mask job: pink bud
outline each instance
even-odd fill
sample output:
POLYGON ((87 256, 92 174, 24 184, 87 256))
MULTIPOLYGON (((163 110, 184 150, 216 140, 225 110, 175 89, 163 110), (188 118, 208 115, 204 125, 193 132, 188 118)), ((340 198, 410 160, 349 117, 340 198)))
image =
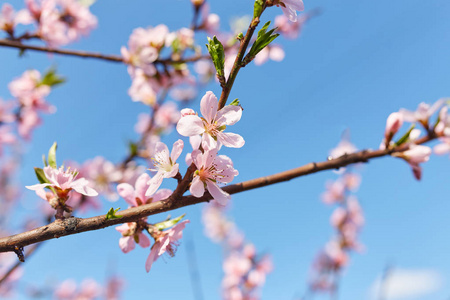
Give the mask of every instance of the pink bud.
POLYGON ((189 115, 195 115, 195 111, 189 108, 184 108, 186 109, 182 109, 181 112, 181 117, 183 117, 189 115))
POLYGON ((388 144, 397 131, 399 130, 403 123, 403 115, 397 112, 393 112, 395 113, 391 113, 387 119, 385 133, 386 144, 388 144))

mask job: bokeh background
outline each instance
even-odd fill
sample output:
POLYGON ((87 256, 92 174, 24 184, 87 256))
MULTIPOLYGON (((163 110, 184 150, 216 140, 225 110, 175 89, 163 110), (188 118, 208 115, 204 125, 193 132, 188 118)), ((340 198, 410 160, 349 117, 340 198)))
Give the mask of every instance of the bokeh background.
MULTIPOLYGON (((282 171, 314 161, 325 161, 329 150, 337 145, 344 130, 349 129, 352 142, 360 149, 378 147, 382 139, 387 116, 402 107, 414 110, 421 101, 432 103, 441 97, 450 96, 450 4, 447 0, 419 1, 305 0, 306 11, 318 8, 323 12, 306 24, 298 40, 277 40, 285 49, 286 57, 282 63, 270 62, 258 67, 252 64, 241 70, 230 97, 239 98, 244 109, 243 119, 232 128, 246 139, 243 149, 223 149, 223 153, 230 156, 240 173, 236 182, 282 171)), ((375 283, 388 264, 406 275, 408 290, 414 291, 415 282, 431 282, 427 287, 410 295, 392 295, 391 299, 448 299, 450 295, 450 245, 449 158, 433 156, 425 166, 422 182, 415 181, 408 165, 401 160, 388 157, 374 160, 358 169, 362 175, 362 184, 357 194, 365 213, 366 223, 361 234, 361 241, 367 249, 362 253, 354 253, 340 280, 339 299, 371 299, 375 283)), ((127 141, 139 137, 133 130, 139 113, 148 111, 144 105, 132 102, 126 91, 132 83, 123 64, 30 52, 19 58, 17 50, 0 48, 0 97, 10 99, 7 83, 28 69, 33 68, 43 71, 53 64, 68 81, 54 90, 47 99, 59 109, 55 115, 44 115, 44 124, 34 132, 32 143, 28 143, 19 176, 23 186, 36 183, 32 167, 41 166, 41 157, 55 140, 59 142, 58 159, 82 161, 101 155, 116 163, 127 154, 127 141)), ((186 244, 193 245, 204 299, 220 299, 223 250, 204 236, 201 220, 202 204, 173 211, 173 217, 185 213, 190 220, 175 258, 157 261, 148 275, 143 266, 150 250, 138 248, 124 255, 117 245, 121 234, 110 228, 49 241, 26 263, 22 284, 42 285, 71 278, 79 281, 89 276, 101 282, 114 272, 126 279, 125 299, 194 299, 190 282, 186 244)), ((235 195, 228 213, 258 250, 272 254, 275 270, 268 276, 261 299, 296 299, 306 292, 311 262, 334 232, 328 221, 332 210, 319 200, 327 180, 338 177, 331 170, 260 189, 235 195)), ((189 25, 192 17, 191 3, 187 0, 147 1, 108 0, 96 2, 91 8, 99 21, 98 28, 86 38, 67 47, 117 55, 134 28, 167 24, 172 31, 189 25)), ((220 15, 222 28, 227 28, 231 18, 252 13, 253 1, 231 0, 227 1, 210 1, 211 11, 220 15)), ((31 191, 26 190, 20 203, 21 209, 11 220, 17 227, 27 216, 39 214, 40 199, 31 191)), ((126 208, 122 199, 112 204, 104 200, 102 209, 87 215, 104 214, 111 206, 126 208)), ((272 7, 262 20, 271 20, 282 11, 272 7)), ((200 97, 207 89, 220 95, 220 86, 214 82, 200 92, 200 97)), ((180 137, 175 131, 163 141, 169 144, 180 137)), ((165 214, 149 218, 155 222, 165 219, 165 214)), ((8 1, 16 7, 24 6, 21 0, 8 1)), ((192 104, 197 111, 200 98, 192 104)), ((18 299, 28 298, 19 293, 18 299)))

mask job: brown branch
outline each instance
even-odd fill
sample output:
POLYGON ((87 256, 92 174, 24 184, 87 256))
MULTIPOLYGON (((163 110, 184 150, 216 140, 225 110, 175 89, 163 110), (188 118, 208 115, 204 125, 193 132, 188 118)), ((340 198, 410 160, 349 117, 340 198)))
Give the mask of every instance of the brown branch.
MULTIPOLYGON (((40 227, 33 230, 0 239, 0 252, 4 252, 13 251, 16 246, 21 247, 48 240, 87 231, 96 230, 126 222, 134 222, 144 217, 211 200, 212 198, 210 194, 206 193, 203 197, 197 198, 193 196, 182 196, 187 189, 191 180, 192 175, 195 170, 195 166, 191 165, 188 169, 185 176, 171 196, 164 200, 136 207, 130 208, 117 213, 123 217, 116 219, 106 219, 104 215, 83 219, 74 217, 63 220, 58 220, 45 226, 40 227)), ((396 152, 402 152, 408 149, 409 145, 403 145, 393 149, 379 150, 363 150, 359 152, 344 155, 338 158, 316 163, 310 163, 300 167, 279 173, 254 179, 236 184, 224 187, 223 190, 230 194, 234 194, 253 189, 259 188, 325 170, 336 169, 355 163, 367 162, 371 159, 386 156, 396 152)), ((437 138, 433 135, 422 138, 416 141, 416 144, 422 144, 437 138)))
MULTIPOLYGON (((107 55, 99 53, 76 50, 71 50, 59 49, 42 46, 27 45, 20 42, 8 40, 9 39, 0 39, 0 46, 15 48, 22 50, 31 50, 35 51, 51 53, 63 55, 74 56, 84 58, 92 58, 114 62, 124 63, 122 56, 112 55, 107 55)), ((161 64, 166 65, 193 62, 200 60, 210 58, 206 55, 194 55, 196 56, 189 57, 185 59, 173 60, 169 58, 163 59, 159 59, 154 62, 156 64, 161 64)))

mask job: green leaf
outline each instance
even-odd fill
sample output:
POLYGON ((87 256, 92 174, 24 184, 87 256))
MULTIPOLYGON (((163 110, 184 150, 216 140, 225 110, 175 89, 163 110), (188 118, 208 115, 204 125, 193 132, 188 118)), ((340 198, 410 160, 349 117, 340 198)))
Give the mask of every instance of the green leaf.
POLYGON ((261 13, 262 13, 264 1, 262 0, 255 0, 254 5, 254 13, 253 17, 254 19, 258 17, 260 17, 261 13))
POLYGON ((396 142, 395 141, 395 146, 398 146, 408 141, 411 131, 415 128, 415 124, 412 124, 408 131, 396 142))
POLYGON ((48 156, 48 163, 52 168, 56 169, 57 167, 56 158, 56 154, 57 144, 58 143, 54 142, 49 151, 48 156))
POLYGON ((116 215, 116 214, 120 209, 120 207, 114 210, 114 209, 112 206, 106 215, 105 219, 107 220, 110 219, 117 219, 123 217, 120 215, 116 215))
POLYGON ((247 60, 251 60, 262 50, 268 45, 276 38, 281 34, 275 33, 277 34, 273 34, 277 28, 274 28, 268 31, 267 30, 270 24, 269 20, 258 32, 257 38, 255 42, 253 44, 248 54, 247 55, 247 60))
POLYGON ((137 156, 138 151, 138 147, 137 143, 130 141, 129 143, 129 147, 130 155, 135 156, 137 156))
POLYGON ((43 169, 35 167, 34 169, 35 171, 36 176, 38 180, 41 184, 47 183, 51 183, 50 182, 46 177, 44 172, 43 169))
POLYGON ((43 163, 45 167, 48 166, 48 163, 46 159, 45 154, 43 154, 42 157, 43 163))
POLYGON ((173 226, 179 222, 185 215, 185 214, 182 215, 174 219, 168 220, 155 224, 153 225, 159 230, 163 230, 173 226))
POLYGON ((40 85, 54 86, 60 84, 64 83, 66 81, 65 78, 62 77, 56 74, 56 68, 52 67, 44 74, 43 78, 40 83, 40 85))
POLYGON ((216 36, 215 35, 212 39, 208 37, 208 44, 206 44, 206 46, 211 57, 217 73, 220 76, 224 76, 224 70, 225 54, 223 46, 216 36))
POLYGON ((239 98, 234 99, 229 105, 238 106, 240 105, 240 103, 238 99, 239 98))

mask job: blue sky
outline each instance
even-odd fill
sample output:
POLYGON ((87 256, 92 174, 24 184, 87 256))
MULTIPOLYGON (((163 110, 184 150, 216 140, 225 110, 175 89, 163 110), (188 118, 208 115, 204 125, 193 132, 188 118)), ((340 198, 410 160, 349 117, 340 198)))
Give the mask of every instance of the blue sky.
MULTIPOLYGON (((286 50, 286 59, 280 63, 270 62, 258 67, 250 65, 242 70, 230 95, 230 99, 239 98, 244 108, 243 119, 232 128, 246 139, 243 149, 224 149, 223 153, 230 156, 239 172, 236 182, 274 173, 315 161, 325 160, 329 150, 338 143, 341 134, 347 127, 357 148, 377 148, 383 136, 386 116, 402 107, 414 110, 421 101, 432 103, 441 97, 450 96, 450 18, 450 3, 444 0, 426 1, 351 1, 305 1, 306 9, 322 8, 322 14, 308 22, 298 40, 276 40, 286 50)), ((423 181, 415 181, 407 164, 400 160, 388 157, 372 161, 361 168, 362 184, 357 194, 365 211, 366 223, 360 238, 367 251, 354 254, 341 279, 340 299, 368 299, 370 287, 388 263, 402 269, 430 269, 440 273, 444 283, 436 292, 416 299, 446 299, 450 294, 450 269, 448 233, 449 219, 449 158, 434 156, 424 167, 423 181)), ((42 71, 54 64, 68 83, 55 89, 47 99, 58 108, 57 114, 44 116, 44 125, 34 132, 32 143, 27 145, 20 178, 24 186, 35 183, 32 167, 41 165, 41 156, 55 140, 59 142, 58 159, 82 161, 101 155, 114 162, 120 161, 126 154, 126 140, 137 137, 133 130, 138 114, 147 110, 144 105, 132 102, 126 91, 131 84, 125 65, 29 52, 20 59, 16 50, 0 48, 0 97, 8 99, 7 83, 31 67, 42 71)), ((329 219, 332 209, 319 202, 326 180, 337 177, 330 171, 234 196, 230 215, 258 250, 271 253, 275 267, 263 290, 262 299, 291 299, 304 293, 311 263, 316 254, 333 234, 329 219)), ((143 268, 149 249, 138 249, 123 255, 118 246, 119 235, 113 227, 47 242, 26 264, 24 282, 38 285, 50 281, 91 277, 101 281, 113 270, 127 279, 126 300, 145 295, 154 299, 194 299, 189 280, 185 243, 180 246, 175 258, 157 261, 148 275, 143 268)), ((118 55, 133 29, 166 23, 172 31, 191 22, 190 0, 131 1, 110 0, 96 2, 91 9, 99 20, 99 26, 90 36, 67 47, 118 55)), ((194 242, 204 299, 218 299, 222 274, 222 251, 204 236, 201 221, 201 205, 176 210, 172 216, 186 213, 191 222, 186 228, 185 239, 194 242)), ((231 17, 252 13, 252 1, 210 1, 212 11, 220 15, 223 28, 231 17)), ((24 191, 24 210, 17 217, 35 213, 37 198, 31 191, 24 191)), ((282 11, 273 7, 262 19, 271 20, 282 11)), ((219 84, 213 83, 205 89, 220 93, 219 84)), ((175 132, 165 140, 169 144, 180 137, 175 132)), ((105 201, 103 211, 92 214, 104 213, 112 205, 105 201)), ((149 218, 155 222, 167 216, 162 215, 149 218)), ((125 201, 121 200, 113 206, 126 207, 125 201)), ((14 6, 21 6, 23 1, 11 1, 14 6)), ((198 110, 199 98, 192 107, 198 110)))

